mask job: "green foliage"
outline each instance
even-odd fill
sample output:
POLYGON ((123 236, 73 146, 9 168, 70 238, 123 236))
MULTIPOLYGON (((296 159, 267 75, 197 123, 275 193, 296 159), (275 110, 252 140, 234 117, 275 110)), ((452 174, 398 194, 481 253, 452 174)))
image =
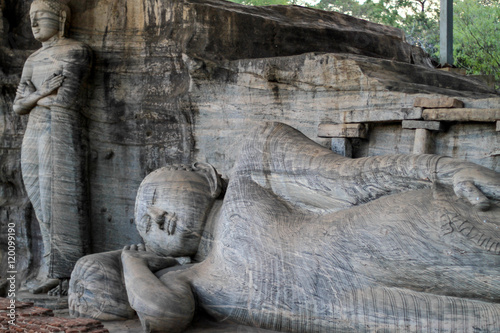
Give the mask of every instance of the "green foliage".
POLYGON ((437 55, 437 46, 439 42, 439 0, 382 0, 375 2, 368 0, 361 6, 367 7, 365 16, 364 18, 373 22, 397 27, 405 31, 407 41, 411 44, 416 45, 422 48, 431 55, 437 55))
POLYGON ((356 17, 368 20, 372 22, 395 26, 397 25, 401 17, 391 0, 382 0, 378 1, 368 0, 365 3, 361 4, 356 0, 320 0, 318 4, 313 7, 324 10, 336 11, 356 17))
POLYGON ((399 27, 405 31, 407 40, 410 44, 418 46, 422 48, 432 56, 436 58, 438 57, 439 34, 439 1, 435 0, 424 0, 422 1, 405 1, 407 7, 407 13, 403 19, 399 27))
POLYGON ((481 0, 461 0, 455 1, 454 12, 454 56, 456 65, 466 69, 469 74, 494 75, 496 83, 500 82, 500 3, 497 1, 481 0))

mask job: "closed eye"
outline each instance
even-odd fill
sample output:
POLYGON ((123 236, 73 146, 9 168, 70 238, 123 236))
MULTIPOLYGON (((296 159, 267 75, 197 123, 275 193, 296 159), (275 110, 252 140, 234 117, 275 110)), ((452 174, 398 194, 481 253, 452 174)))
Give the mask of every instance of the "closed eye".
POLYGON ((141 219, 141 224, 146 225, 146 233, 148 233, 150 231, 152 223, 151 218, 149 215, 149 214, 145 213, 141 219))

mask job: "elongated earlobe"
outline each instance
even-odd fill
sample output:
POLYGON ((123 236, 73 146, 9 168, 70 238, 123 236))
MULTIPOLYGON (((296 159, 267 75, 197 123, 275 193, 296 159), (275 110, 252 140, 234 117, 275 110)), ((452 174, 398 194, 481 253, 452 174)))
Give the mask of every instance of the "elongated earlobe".
POLYGON ((59 37, 61 38, 66 36, 66 28, 67 14, 64 10, 60 12, 59 27, 59 37))
POLYGON ((204 175, 207 180, 209 184, 212 198, 217 198, 220 194, 222 190, 222 183, 220 175, 218 174, 213 166, 207 163, 196 162, 192 165, 193 170, 199 173, 204 175))

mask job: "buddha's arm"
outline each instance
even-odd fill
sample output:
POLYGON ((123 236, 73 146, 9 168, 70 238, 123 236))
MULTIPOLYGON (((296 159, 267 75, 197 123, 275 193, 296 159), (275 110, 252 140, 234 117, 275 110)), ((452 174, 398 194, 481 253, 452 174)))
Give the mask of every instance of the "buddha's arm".
POLYGON ((31 81, 32 75, 32 67, 33 65, 29 59, 25 65, 19 86, 18 87, 15 98, 13 108, 16 113, 21 115, 29 113, 38 103, 42 99, 50 95, 60 87, 64 79, 62 75, 54 75, 45 80, 38 90, 31 81))
MULTIPOLYGON (((152 332, 181 332, 191 323, 195 309, 195 303, 194 296, 188 283, 178 276, 177 272, 168 273, 171 279, 162 278, 162 282, 154 275, 148 266, 147 259, 142 257, 136 252, 128 250, 124 250, 122 254, 123 273, 129 301, 131 306, 138 314, 145 331, 152 332)), ((174 262, 176 260, 169 258, 174 262)))
POLYGON ((91 68, 92 54, 89 48, 83 44, 74 47, 65 55, 67 57, 62 70, 62 74, 64 77, 64 82, 58 90, 56 95, 52 98, 48 98, 39 102, 39 105, 43 105, 47 104, 50 108, 75 109, 79 109, 79 102, 82 98, 81 93, 84 89, 84 86, 86 82, 91 68))
POLYGON ((480 208, 488 207, 488 197, 495 199, 500 197, 500 174, 475 164, 435 155, 399 155, 381 156, 353 159, 340 156, 317 144, 288 126, 274 123, 266 125, 256 132, 255 141, 245 146, 237 171, 243 174, 249 172, 253 181, 271 190, 288 201, 303 202, 321 209, 337 210, 373 200, 381 196, 429 187, 434 180, 453 186, 457 195, 464 197, 480 208))
POLYGON ((500 201, 500 173, 494 171, 476 164, 450 158, 443 158, 438 161, 437 168, 437 180, 446 184, 453 185, 454 190, 457 195, 466 199, 474 206, 481 210, 487 210, 490 206, 490 200, 500 201))
POLYGON ((439 157, 430 155, 414 156, 410 155, 384 156, 354 159, 344 158, 331 152, 325 154, 319 153, 315 156, 308 155, 309 149, 302 154, 294 154, 294 156, 286 156, 282 162, 275 163, 281 167, 269 170, 257 171, 251 171, 252 180, 264 187, 270 188, 274 193, 290 202, 329 211, 335 211, 371 201, 382 196, 413 190, 422 189, 431 186, 433 180, 437 180, 435 170, 439 157), (303 165, 303 159, 307 159, 307 165, 303 165))
POLYGON ((352 186, 351 190, 361 202, 373 199, 380 196, 429 186, 434 181, 452 186, 458 196, 468 199, 472 204, 480 209, 487 209, 489 205, 488 197, 492 199, 500 199, 500 174, 476 164, 442 156, 432 155, 390 155, 355 159, 347 159, 333 165, 333 170, 328 166, 318 172, 321 176, 335 184, 340 180, 343 186, 352 186))

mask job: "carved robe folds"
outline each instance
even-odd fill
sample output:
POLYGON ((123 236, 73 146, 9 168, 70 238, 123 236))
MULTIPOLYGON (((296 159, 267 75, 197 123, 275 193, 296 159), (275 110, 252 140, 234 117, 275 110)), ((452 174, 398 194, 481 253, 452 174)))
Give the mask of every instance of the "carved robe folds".
POLYGON ((52 45, 38 50, 28 58, 24 68, 20 86, 30 80, 37 91, 51 75, 58 74, 64 77, 63 83, 55 93, 39 100, 37 104, 30 112, 28 126, 23 140, 21 161, 23 178, 28 195, 33 205, 40 225, 44 247, 44 260, 48 265, 48 276, 52 278, 65 278, 69 277, 76 261, 86 254, 89 246, 88 231, 86 175, 86 149, 85 120, 81 113, 83 86, 91 65, 92 56, 90 50, 86 45, 70 39, 62 38, 52 45))

